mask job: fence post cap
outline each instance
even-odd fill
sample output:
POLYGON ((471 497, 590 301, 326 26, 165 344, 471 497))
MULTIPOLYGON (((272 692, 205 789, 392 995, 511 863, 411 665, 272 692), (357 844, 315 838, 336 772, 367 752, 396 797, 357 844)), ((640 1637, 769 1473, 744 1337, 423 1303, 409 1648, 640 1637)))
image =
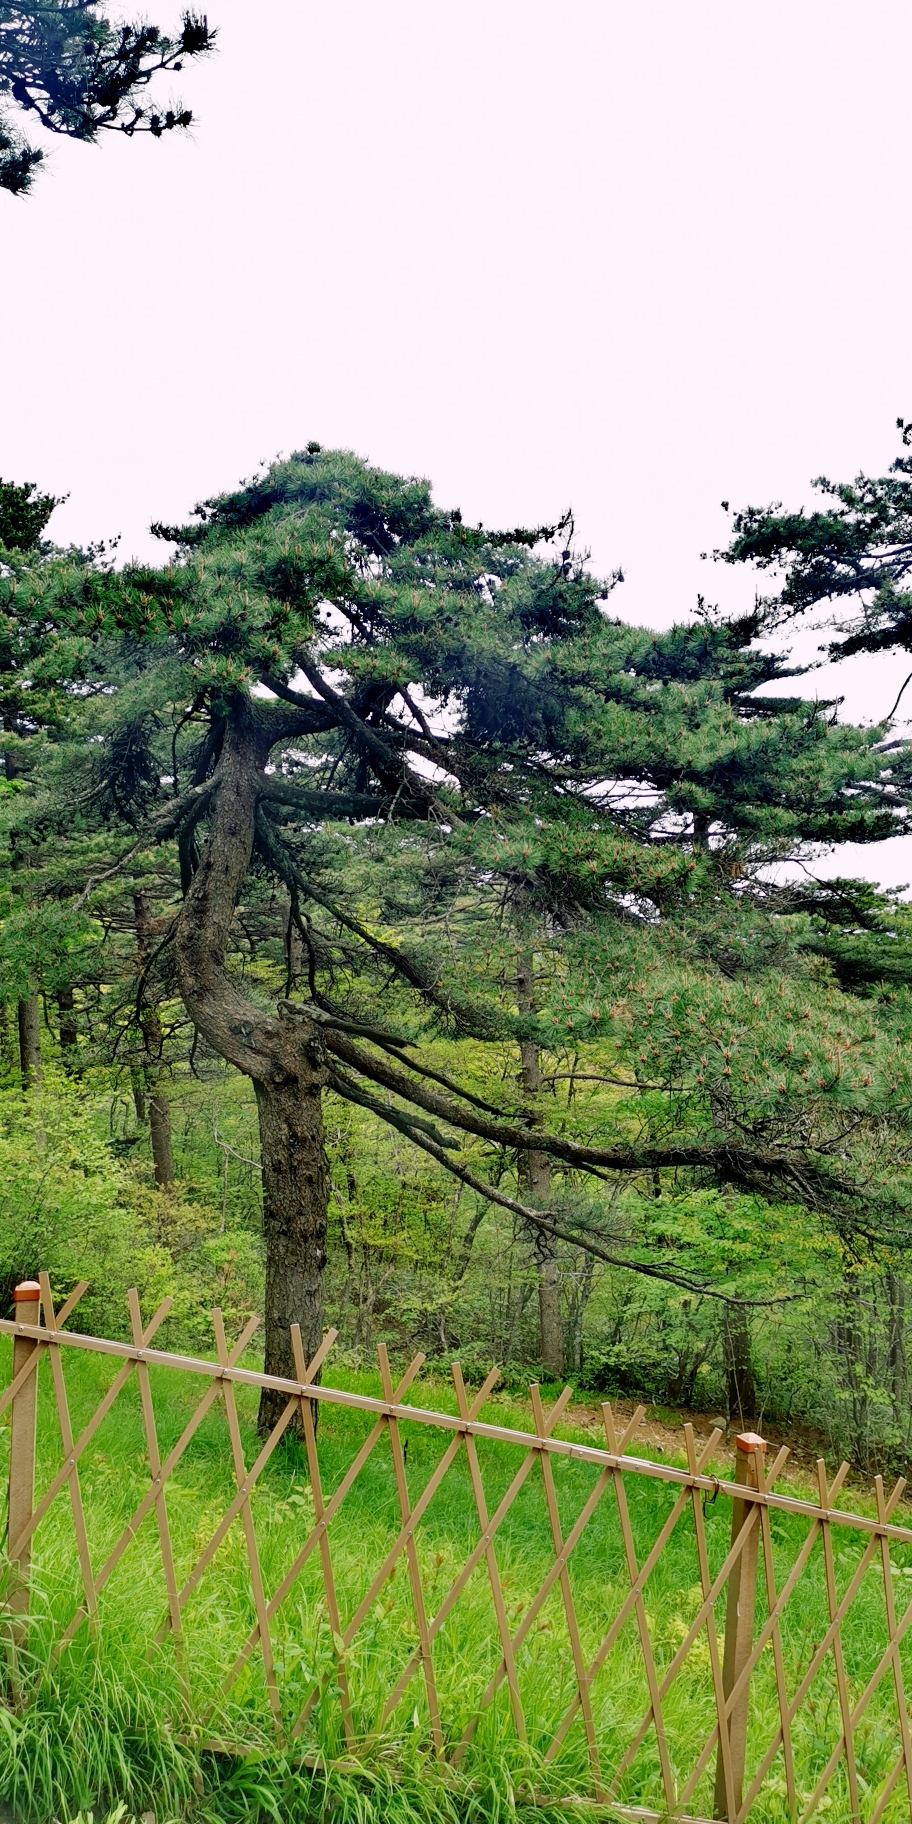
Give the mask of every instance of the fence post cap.
POLYGON ((737 1436, 735 1441, 738 1448, 748 1454, 760 1451, 764 1453, 767 1449, 767 1441, 757 1433, 751 1432, 745 1432, 737 1436))
POLYGON ((13 1290, 13 1298, 15 1302, 24 1301, 34 1302, 40 1299, 41 1289, 39 1282, 34 1280, 27 1280, 18 1284, 13 1290))

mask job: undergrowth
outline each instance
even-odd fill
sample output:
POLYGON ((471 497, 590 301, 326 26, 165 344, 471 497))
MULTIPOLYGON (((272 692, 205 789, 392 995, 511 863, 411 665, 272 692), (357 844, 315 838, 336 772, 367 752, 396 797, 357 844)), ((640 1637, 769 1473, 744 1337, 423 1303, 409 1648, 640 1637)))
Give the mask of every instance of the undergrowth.
MULTIPOLYGON (((578 1714, 550 1759, 545 1754, 575 1689, 572 1641, 557 1580, 516 1657, 528 1740, 518 1733, 505 1681, 473 1730, 478 1701, 502 1653, 484 1556, 433 1643, 443 1736, 451 1748, 467 1730, 471 1738, 458 1768, 434 1759, 427 1692, 419 1668, 385 1719, 382 1712, 417 1641, 407 1566, 402 1559, 383 1584, 345 1657, 351 1704, 348 1740, 343 1727, 335 1635, 315 1550, 273 1621, 276 1673, 286 1740, 277 1748, 261 1655, 255 1649, 229 1690, 223 1686, 255 1619, 242 1524, 235 1521, 185 1608, 183 1658, 168 1636, 154 1644, 168 1611, 154 1509, 139 1528, 101 1594, 97 1624, 80 1624, 61 1649, 81 1589, 72 1520, 64 1489, 36 1535, 28 1651, 17 1668, 24 1701, 0 1708, 0 1794, 26 1824, 127 1809, 120 1821, 152 1811, 158 1824, 306 1824, 329 1816, 345 1824, 488 1824, 568 1814, 567 1802, 592 1792, 585 1737, 578 1714), (318 1696, 293 1737, 294 1723, 313 1692, 318 1696), (532 1807, 533 1794, 562 1808, 532 1807)), ((138 1388, 130 1381, 79 1463, 87 1529, 96 1575, 148 1485, 138 1388)), ((330 1526, 332 1570, 343 1629, 400 1530, 389 1438, 382 1437, 330 1526)), ((210 1538, 235 1489, 223 1411, 216 1402, 167 1485, 168 1518, 179 1585, 210 1538)), ((568 1563, 584 1659, 590 1661, 630 1585, 615 1493, 606 1489, 568 1563)), ((266 1595, 275 1590, 314 1524, 314 1502, 302 1446, 293 1442, 275 1451, 251 1502, 266 1595)), ((435 1615, 480 1536, 466 1453, 461 1446, 415 1533, 426 1612, 435 1615)), ((497 1576, 507 1624, 514 1632, 555 1557, 540 1471, 535 1464, 496 1534, 497 1576)), ((686 1509, 645 1588, 644 1612, 660 1678, 684 1640, 702 1601, 692 1515, 686 1509)), ((650 1701, 634 1613, 590 1686, 593 1718, 605 1772, 618 1767, 650 1701)), ((697 1636, 662 1706, 675 1777, 685 1780, 716 1715, 705 1628, 697 1636)), ((799 1792, 806 1803, 840 1732, 839 1708, 830 1659, 810 1689, 793 1729, 799 1792)), ((842 1629, 847 1677, 854 1699, 881 1655, 885 1623, 882 1579, 876 1555, 842 1629)), ((783 1651, 791 1688, 827 1626, 827 1598, 818 1549, 809 1561, 783 1619, 783 1651)), ((890 1678, 881 1683, 858 1733, 859 1777, 872 1791, 884 1781, 899 1744, 890 1678)), ((329 1498, 371 1427, 367 1414, 323 1405, 319 1441, 324 1498, 329 1498)), ((205 1390, 205 1381, 169 1369, 151 1371, 160 1447, 164 1457, 205 1390)), ((625 1476, 634 1546, 641 1564, 679 1491, 665 1482, 625 1476)), ((106 1357, 65 1351, 65 1370, 75 1434, 90 1417, 117 1367, 106 1357)), ((616 1789, 625 1803, 663 1808, 655 1731, 649 1728, 616 1789)), ((452 1435, 412 1421, 402 1425, 411 1502, 424 1487, 452 1435)), ((753 1677, 749 1765, 755 1765, 779 1720, 772 1660, 766 1653, 753 1677)), ((592 1490, 597 1470, 583 1461, 554 1458, 554 1480, 564 1536, 592 1490)), ((525 1456, 522 1447, 483 1441, 478 1456, 489 1514, 493 1513, 525 1456)), ((39 1492, 62 1460, 46 1363, 40 1393, 39 1492)), ((771 1534, 779 1587, 806 1533, 807 1521, 774 1513, 771 1534)), ((724 1497, 705 1506, 710 1567, 717 1572, 729 1547, 731 1507, 724 1497)), ((753 1815, 769 1824, 785 1824, 788 1813, 780 1760, 776 1760, 753 1815)), ((843 1591, 865 1542, 848 1529, 835 1539, 837 1587, 843 1591)), ((492 1399, 482 1417, 528 1431, 529 1408, 509 1395, 492 1399)), ((237 1390, 247 1463, 257 1452, 253 1390, 237 1390)), ((912 1547, 892 1552, 898 1608, 912 1595, 912 1547)), ((413 1403, 455 1410, 452 1390, 437 1380, 412 1389, 413 1403)), ((686 1809, 712 1816, 713 1754, 686 1809)), ((845 1780, 836 1772, 827 1824, 849 1815, 845 1780)), ((336 1369, 332 1383, 377 1393, 373 1376, 336 1369)), ((904 1815, 901 1785, 883 1813, 888 1824, 904 1815)), ((592 1443, 595 1433, 566 1426, 563 1435, 592 1443)))

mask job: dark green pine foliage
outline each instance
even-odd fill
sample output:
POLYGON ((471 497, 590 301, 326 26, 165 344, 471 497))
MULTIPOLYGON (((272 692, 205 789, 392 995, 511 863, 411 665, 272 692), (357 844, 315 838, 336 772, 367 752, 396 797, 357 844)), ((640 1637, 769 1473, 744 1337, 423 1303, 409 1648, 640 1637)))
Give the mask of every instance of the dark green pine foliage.
MULTIPOLYGON (((6 615, 0 625, 0 729, 26 737, 55 719, 65 700, 53 684, 49 692, 37 685, 36 664, 40 658, 41 630, 21 624, 17 616, 6 615)), ((5 574, 7 590, 15 591, 17 575, 49 557, 55 548, 43 536, 54 510, 65 498, 41 493, 34 482, 16 483, 0 479, 0 573, 5 574)), ((16 773, 17 749, 14 743, 5 754, 7 776, 16 773)))
MULTIPOLYGON (((861 472, 850 482, 835 483, 821 475, 812 484, 823 500, 820 508, 784 511, 778 502, 766 508, 748 507, 734 513, 730 544, 713 555, 727 564, 750 564, 779 584, 756 603, 757 630, 768 635, 826 602, 836 610, 827 656, 844 661, 861 652, 912 651, 912 457, 900 453, 885 476, 873 478, 861 472)), ((879 984, 895 989, 912 981, 909 908, 894 896, 883 897, 866 883, 833 881, 793 890, 794 902, 813 916, 819 953, 828 957, 843 984, 860 992, 871 992, 879 984)), ((885 755, 904 750, 885 727, 882 747, 885 755)), ((895 713, 912 678, 902 678, 886 724, 895 713)), ((901 419, 896 422, 906 448, 912 441, 912 426, 901 419)))
MULTIPOLYGON (((783 511, 780 502, 766 508, 748 507, 734 513, 731 543, 714 555, 729 564, 751 564, 764 572, 778 573, 780 588, 758 602, 758 624, 767 630, 795 618, 821 602, 849 600, 852 617, 839 623, 829 651, 834 658, 912 646, 912 460, 912 456, 900 454, 884 477, 872 478, 860 472, 852 482, 836 483, 821 475, 812 484, 825 503, 815 510, 783 511)), ((912 423, 898 422, 904 447, 912 443, 912 423)))
POLYGON ((0 548, 12 551, 31 551, 37 546, 55 508, 62 501, 56 496, 39 494, 35 483, 16 484, 0 479, 0 548))
MULTIPOLYGON (((168 38, 158 27, 144 21, 112 24, 97 0, 0 0, 0 97, 8 97, 22 115, 34 114, 46 130, 85 142, 93 142, 103 130, 115 130, 131 136, 140 131, 157 136, 190 126, 192 113, 178 102, 158 108, 148 106, 145 93, 156 76, 180 72, 185 59, 201 56, 212 49, 215 36, 204 16, 185 11, 178 35, 168 38)), ((45 155, 41 148, 30 144, 13 116, 0 113, 0 187, 17 196, 27 192, 45 155)))
POLYGON ((878 841, 902 829, 909 795, 909 754, 797 697, 754 694, 789 677, 782 661, 757 649, 758 617, 722 627, 707 619, 656 636, 609 613, 614 578, 599 583, 572 548, 568 525, 490 533, 434 506, 428 486, 311 445, 236 491, 203 504, 188 527, 156 528, 177 550, 160 568, 66 556, 5 566, 0 601, 36 692, 63 693, 67 715, 36 756, 28 790, 5 810, 11 840, 29 853, 33 891, 64 907, 77 892, 130 892, 136 871, 156 864, 173 881, 172 921, 158 909, 175 960, 173 979, 205 1044, 254 1078, 260 1110, 267 1236, 267 1359, 289 1311, 269 1304, 269 1236, 302 1235, 312 1335, 326 1231, 319 1124, 294 1132, 294 1108, 334 1093, 385 1120, 470 1186, 542 1232, 671 1280, 687 1277, 671 1220, 645 1246, 617 1193, 687 1185, 728 1187, 815 1210, 851 1245, 908 1239, 907 937, 897 908, 850 882, 816 888, 777 884, 773 866, 838 841, 878 841), (534 1134, 516 1080, 517 1044, 537 1045, 548 1090, 534 1134), (551 1159, 554 1195, 530 1202, 517 1163, 533 1148, 551 1159), (291 1220, 286 1142, 311 1202, 291 1220), (518 954, 533 961, 533 1006, 517 1002, 518 954))

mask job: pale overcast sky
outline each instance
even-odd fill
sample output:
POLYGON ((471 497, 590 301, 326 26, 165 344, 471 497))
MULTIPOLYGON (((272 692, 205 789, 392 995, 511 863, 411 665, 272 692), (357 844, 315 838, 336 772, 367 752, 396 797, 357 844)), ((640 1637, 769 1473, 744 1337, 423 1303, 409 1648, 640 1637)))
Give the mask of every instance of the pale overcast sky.
MULTIPOLYGON (((177 79, 197 121, 191 137, 51 146, 49 166, 27 201, 0 195, 4 367, 0 422, 0 474, 71 495, 51 526, 57 539, 121 536, 124 553, 161 552, 144 530, 310 439, 351 447, 378 464, 430 476, 438 499, 490 524, 539 523, 571 504, 596 568, 625 567, 616 611, 659 626, 691 611, 698 591, 731 607, 752 597, 753 579, 698 560, 727 533, 719 502, 809 501, 811 476, 883 470, 897 450, 896 416, 912 417, 912 352, 907 297, 912 196, 908 117, 912 14, 907 0, 754 0, 634 0, 322 0, 208 0, 220 54, 177 79)), ((841 668, 837 687, 854 717, 882 715, 904 677, 903 656, 841 668)), ((894 882, 912 880, 912 838, 829 863, 894 882)), ((149 0, 148 14, 165 28, 177 22, 173 0, 149 0)), ((802 688, 833 691, 828 672, 802 688)))

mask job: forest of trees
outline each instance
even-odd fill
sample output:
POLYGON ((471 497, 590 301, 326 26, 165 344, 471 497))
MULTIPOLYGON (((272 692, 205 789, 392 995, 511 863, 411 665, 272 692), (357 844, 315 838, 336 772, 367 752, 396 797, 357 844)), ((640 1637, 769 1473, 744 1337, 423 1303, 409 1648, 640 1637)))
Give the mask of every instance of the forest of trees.
POLYGON ((832 596, 857 597, 857 624, 833 632, 837 654, 912 643, 912 462, 901 456, 888 478, 832 490, 825 513, 736 513, 726 560, 774 568, 783 588, 738 621, 703 612, 656 635, 616 616, 618 577, 594 578, 568 518, 550 526, 489 531, 435 505, 427 485, 311 444, 171 527, 157 524, 163 562, 117 566, 103 550, 59 550, 47 537, 55 501, 28 484, 0 483, 0 715, 2 723, 0 1270, 7 1285, 45 1265, 60 1286, 88 1277, 88 1322, 122 1326, 126 1285, 175 1296, 171 1338, 193 1343, 209 1305, 264 1313, 266 1366, 290 1373, 288 1324, 299 1322, 309 1351, 331 1319, 356 1357, 377 1343, 543 1376, 732 1416, 800 1419, 867 1465, 912 1455, 909 1042, 912 925, 908 902, 857 880, 815 877, 821 849, 902 835, 912 792, 912 750, 889 726, 854 727, 796 683, 776 635, 787 619, 832 596))

